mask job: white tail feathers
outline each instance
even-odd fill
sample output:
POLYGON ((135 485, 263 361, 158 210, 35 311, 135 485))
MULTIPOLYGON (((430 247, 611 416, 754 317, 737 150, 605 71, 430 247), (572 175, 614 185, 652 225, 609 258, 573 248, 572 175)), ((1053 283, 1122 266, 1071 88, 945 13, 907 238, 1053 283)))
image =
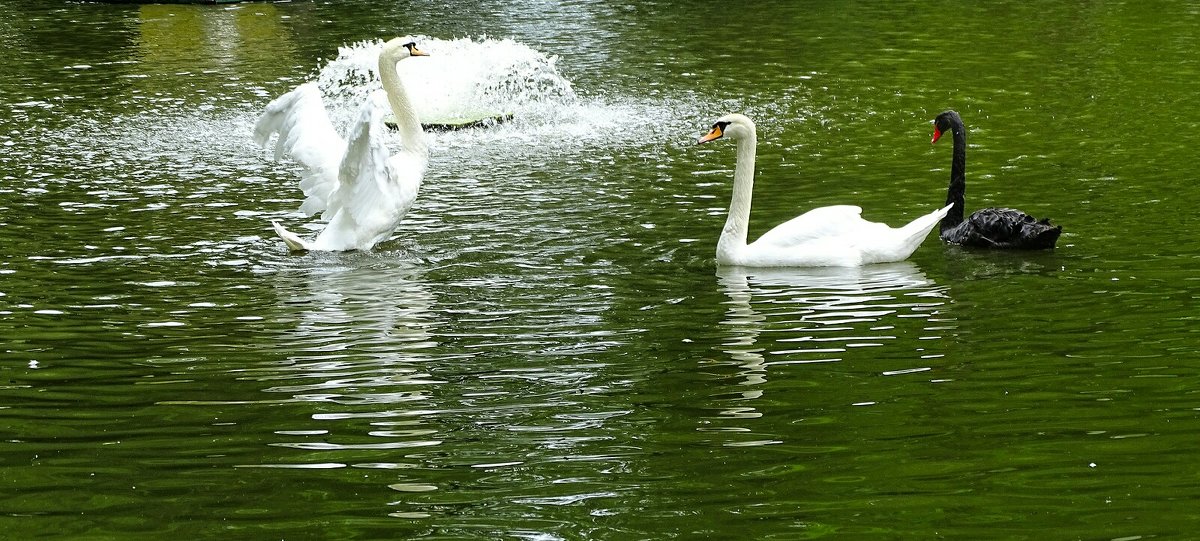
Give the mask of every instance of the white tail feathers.
POLYGON ((949 211, 954 206, 951 204, 917 218, 898 230, 896 250, 894 255, 895 259, 888 259, 897 261, 905 259, 913 253, 927 237, 929 233, 949 211))
POLYGON ((922 240, 925 236, 949 211, 953 207, 953 203, 918 218, 903 227, 905 234, 919 235, 922 240))
POLYGON ((308 250, 308 244, 296 234, 292 233, 276 222, 271 221, 275 231, 288 247, 291 251, 301 251, 308 250))

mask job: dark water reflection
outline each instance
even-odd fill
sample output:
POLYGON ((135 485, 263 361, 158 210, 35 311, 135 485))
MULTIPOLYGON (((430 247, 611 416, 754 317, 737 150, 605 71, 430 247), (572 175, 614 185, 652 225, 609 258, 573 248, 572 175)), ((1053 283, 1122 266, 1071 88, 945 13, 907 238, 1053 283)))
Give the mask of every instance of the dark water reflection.
POLYGON ((352 1, 239 4, 234 7, 11 3, 0 6, 0 39, 8 51, 0 76, 0 410, 7 420, 0 446, 1 508, 14 538, 433 538, 612 539, 665 538, 1185 538, 1195 530, 1196 314, 1193 170, 1197 13, 1191 6, 1002 4, 962 5, 783 3, 738 10, 723 4, 446 2, 402 5, 352 1), (295 167, 249 145, 250 125, 269 98, 338 66, 337 46, 409 31, 450 52, 454 39, 472 35, 491 59, 531 61, 559 85, 557 95, 522 104, 524 116, 494 130, 432 135, 433 161, 420 198, 396 238, 369 254, 288 254, 269 231, 272 218, 318 227, 296 215, 295 167), (902 223, 942 202, 950 151, 929 145, 928 119, 949 106, 962 112, 971 130, 968 206, 1012 205, 1065 224, 1061 248, 1050 253, 994 254, 947 248, 930 239, 909 262, 856 269, 715 269, 711 258, 729 197, 732 149, 694 146, 695 136, 722 112, 749 111, 762 129, 752 236, 815 205, 860 203, 871 220, 902 223))
MULTIPOLYGON (((722 322, 732 335, 722 346, 737 367, 745 389, 736 394, 749 404, 762 397, 762 386, 768 382, 770 370, 786 370, 789 365, 807 365, 823 363, 878 363, 881 359, 862 350, 887 345, 893 351, 906 349, 894 341, 912 339, 914 365, 885 368, 880 374, 890 376, 930 371, 929 360, 943 355, 927 352, 920 340, 939 340, 939 330, 946 330, 937 320, 937 311, 945 302, 945 288, 934 285, 910 262, 849 269, 778 269, 720 268, 718 277, 728 299, 726 319, 722 322), (918 336, 908 336, 912 325, 899 325, 901 318, 920 318, 926 323, 917 329, 918 336)), ((753 408, 748 406, 722 412, 735 417, 758 416, 753 408)))

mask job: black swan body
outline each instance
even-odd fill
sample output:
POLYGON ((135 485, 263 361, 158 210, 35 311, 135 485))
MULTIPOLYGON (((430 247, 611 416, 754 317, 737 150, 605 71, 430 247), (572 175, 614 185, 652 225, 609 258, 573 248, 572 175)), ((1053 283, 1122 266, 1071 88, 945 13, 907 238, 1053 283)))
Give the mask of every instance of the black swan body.
POLYGON ((964 220, 965 189, 966 131, 960 116, 952 109, 939 114, 933 122, 935 131, 930 143, 934 143, 948 130, 953 135, 953 152, 951 172, 946 203, 955 205, 940 223, 940 236, 945 242, 964 246, 1001 249, 1053 249, 1063 228, 1051 224, 1049 219, 1038 220, 1019 210, 1008 208, 987 208, 976 211, 964 220))

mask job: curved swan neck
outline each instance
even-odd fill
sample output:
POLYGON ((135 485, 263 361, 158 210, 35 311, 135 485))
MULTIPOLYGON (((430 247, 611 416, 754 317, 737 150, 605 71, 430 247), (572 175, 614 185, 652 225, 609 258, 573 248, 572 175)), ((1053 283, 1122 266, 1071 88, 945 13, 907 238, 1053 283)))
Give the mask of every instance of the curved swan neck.
POLYGON ((381 81, 404 143, 405 149, 421 153, 427 153, 427 149, 419 120, 404 88, 397 69, 397 63, 408 56, 399 57, 389 43, 379 57, 379 70, 381 81))
POLYGON ((723 259, 721 254, 728 254, 730 250, 735 250, 747 246, 748 220, 751 208, 756 154, 756 136, 753 132, 748 136, 738 139, 732 198, 726 222, 717 246, 719 260, 723 259))
POLYGON ((955 115, 950 119, 953 139, 953 153, 949 187, 948 185, 946 204, 954 205, 940 223, 939 232, 944 232, 964 222, 965 202, 965 170, 967 138, 965 127, 960 118, 955 115))

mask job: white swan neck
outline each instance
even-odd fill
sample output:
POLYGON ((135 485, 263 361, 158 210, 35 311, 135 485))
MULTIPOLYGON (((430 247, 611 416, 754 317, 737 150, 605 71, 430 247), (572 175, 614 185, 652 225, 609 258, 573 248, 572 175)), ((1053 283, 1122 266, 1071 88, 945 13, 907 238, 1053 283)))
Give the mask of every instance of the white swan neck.
POLYGON ((397 64, 400 60, 392 49, 385 49, 379 56, 379 70, 381 81, 398 127, 405 149, 423 154, 428 152, 419 120, 404 88, 397 69, 397 64))
POLYGON ((748 221, 751 208, 756 154, 756 135, 752 132, 749 136, 738 139, 732 198, 726 222, 717 246, 717 261, 730 261, 733 254, 747 245, 748 221))

